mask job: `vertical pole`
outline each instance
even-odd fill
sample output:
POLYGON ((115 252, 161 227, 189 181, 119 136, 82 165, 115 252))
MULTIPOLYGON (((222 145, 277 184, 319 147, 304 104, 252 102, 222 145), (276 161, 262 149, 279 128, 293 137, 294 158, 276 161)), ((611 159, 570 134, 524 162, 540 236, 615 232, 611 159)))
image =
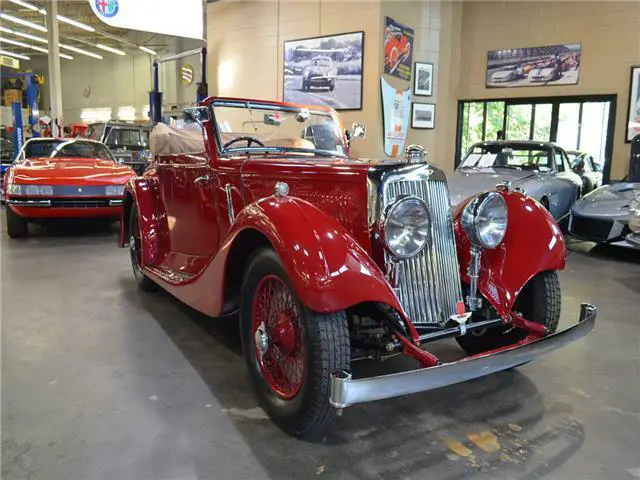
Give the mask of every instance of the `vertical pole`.
POLYGON ((16 153, 21 149, 24 142, 24 135, 22 113, 22 106, 20 102, 13 102, 11 108, 12 106, 13 126, 14 130, 13 134, 14 138, 14 148, 16 153))
POLYGON ((26 83, 26 90, 29 113, 28 122, 31 129, 33 137, 40 137, 39 130, 37 123, 39 118, 38 97, 38 88, 35 79, 35 74, 29 74, 25 77, 26 83))
POLYGON ((159 66, 157 60, 154 60, 153 67, 153 90, 149 92, 150 111, 150 115, 153 125, 162 121, 162 94, 159 90, 159 66))
POLYGON ((61 131, 63 124, 63 109, 61 89, 61 76, 59 50, 59 37, 57 17, 57 13, 58 9, 57 0, 52 0, 44 2, 47 15, 47 35, 49 52, 48 57, 49 85, 50 93, 52 127, 52 137, 60 137, 64 133, 61 131))
POLYGON ((207 60, 206 62, 207 53, 207 49, 203 46, 201 53, 201 81, 197 85, 197 103, 202 102, 208 95, 208 87, 206 78, 207 60))

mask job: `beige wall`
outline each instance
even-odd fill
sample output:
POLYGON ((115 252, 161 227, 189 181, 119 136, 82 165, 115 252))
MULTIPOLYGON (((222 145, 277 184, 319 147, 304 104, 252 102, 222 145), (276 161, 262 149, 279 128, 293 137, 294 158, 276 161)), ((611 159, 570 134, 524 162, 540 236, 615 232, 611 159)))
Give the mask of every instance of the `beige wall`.
POLYGON ((459 98, 490 98, 601 94, 618 94, 611 179, 621 179, 628 171, 630 148, 624 141, 629 89, 630 66, 640 64, 640 2, 624 1, 572 1, 568 2, 548 1, 481 1, 465 2, 463 12, 461 69, 458 88, 459 98), (500 89, 486 89, 485 84, 486 56, 488 50, 566 43, 582 42, 582 52, 579 84, 575 85, 500 89))

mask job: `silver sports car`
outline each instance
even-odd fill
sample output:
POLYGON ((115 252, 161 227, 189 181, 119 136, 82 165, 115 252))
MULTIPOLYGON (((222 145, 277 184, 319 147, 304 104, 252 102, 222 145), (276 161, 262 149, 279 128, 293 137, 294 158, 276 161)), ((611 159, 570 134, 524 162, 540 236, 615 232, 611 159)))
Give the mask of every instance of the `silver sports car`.
POLYGON ((487 141, 474 144, 470 149, 454 173, 449 176, 450 201, 453 207, 471 196, 494 188, 497 183, 510 182, 513 189, 517 188, 537 200, 547 208, 556 220, 560 221, 569 214, 571 206, 580 195, 582 183, 581 178, 571 170, 567 155, 563 149, 552 143, 531 141, 487 141))
POLYGON ((630 201, 629 212, 629 216, 628 225, 631 232, 625 237, 628 243, 636 248, 640 248, 640 194, 630 201))
POLYGON ((618 243, 627 247, 624 237, 630 233, 629 224, 630 205, 634 197, 640 195, 640 182, 620 182, 601 187, 586 195, 573 205, 571 213, 569 232, 573 235, 584 240, 592 241, 598 243, 618 243))

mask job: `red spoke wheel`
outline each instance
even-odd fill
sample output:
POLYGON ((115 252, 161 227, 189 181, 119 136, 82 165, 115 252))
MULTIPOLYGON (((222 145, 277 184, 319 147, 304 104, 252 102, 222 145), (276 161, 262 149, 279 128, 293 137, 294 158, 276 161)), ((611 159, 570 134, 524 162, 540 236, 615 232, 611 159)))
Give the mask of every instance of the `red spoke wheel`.
POLYGON ((286 432, 295 436, 307 438, 321 437, 336 411, 329 403, 331 374, 350 368, 350 348, 347 319, 345 311, 328 314, 319 314, 306 308, 297 296, 276 253, 270 249, 262 249, 251 258, 243 280, 240 310, 241 332, 244 353, 253 387, 262 406, 276 424, 286 432))
POLYGON ((130 257, 135 280, 141 290, 150 292, 158 290, 158 286, 144 274, 142 267, 142 252, 143 245, 140 227, 138 218, 138 214, 136 205, 132 205, 129 220, 129 243, 130 257))

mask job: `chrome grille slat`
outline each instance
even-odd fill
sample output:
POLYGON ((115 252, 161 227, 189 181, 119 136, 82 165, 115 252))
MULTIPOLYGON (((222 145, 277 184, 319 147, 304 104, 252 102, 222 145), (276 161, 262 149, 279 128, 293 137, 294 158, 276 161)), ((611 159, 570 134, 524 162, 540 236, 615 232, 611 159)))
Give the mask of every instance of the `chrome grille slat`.
POLYGON ((436 324, 447 320, 456 310, 456 304, 462 297, 459 269, 446 181, 441 179, 412 179, 390 176, 383 186, 382 209, 400 195, 414 195, 424 200, 429 207, 432 222, 430 243, 418 256, 400 262, 399 300, 414 324, 436 324))

